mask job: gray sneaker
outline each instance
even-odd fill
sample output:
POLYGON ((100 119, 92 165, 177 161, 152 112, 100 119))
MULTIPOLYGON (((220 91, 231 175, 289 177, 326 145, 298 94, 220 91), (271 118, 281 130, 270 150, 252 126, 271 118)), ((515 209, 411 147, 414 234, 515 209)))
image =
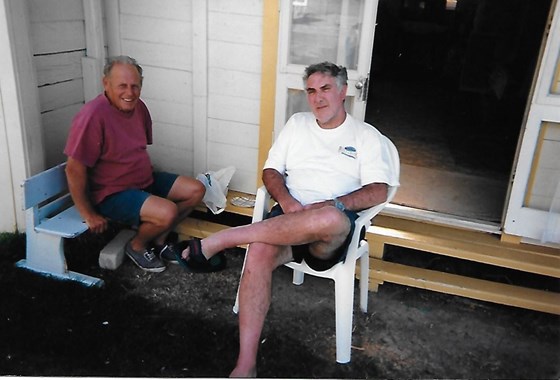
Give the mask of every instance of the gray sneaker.
POLYGON ((128 257, 140 268, 145 271, 152 272, 161 272, 166 269, 165 265, 161 261, 154 252, 154 249, 147 249, 142 252, 138 252, 132 249, 129 242, 124 249, 128 257))
POLYGON ((159 253, 159 257, 164 263, 177 264, 178 264, 177 255, 182 253, 178 252, 174 252, 178 249, 175 245, 171 243, 167 243, 167 244, 161 246, 159 245, 154 245, 156 254, 157 253, 159 253))

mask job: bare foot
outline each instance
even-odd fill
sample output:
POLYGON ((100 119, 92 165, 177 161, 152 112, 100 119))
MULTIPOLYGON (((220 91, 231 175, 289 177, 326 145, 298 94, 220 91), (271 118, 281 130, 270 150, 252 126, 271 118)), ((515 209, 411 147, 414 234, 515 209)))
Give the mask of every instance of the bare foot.
POLYGON ((182 251, 181 257, 185 260, 187 260, 187 259, 189 255, 189 249, 188 247, 182 251))
MULTIPOLYGON (((181 255, 184 260, 188 260, 190 249, 187 245, 187 249, 186 247, 182 252, 182 255, 181 255)), ((201 245, 201 250, 203 254, 205 257, 207 256, 203 248, 204 244, 202 239, 200 243, 201 245)), ((207 258, 208 260, 208 257, 207 258)))
MULTIPOLYGON (((209 239, 209 241, 206 240, 209 238, 205 238, 200 241, 201 247, 201 251, 204 257, 208 260, 221 250, 221 248, 213 246, 216 244, 215 239, 209 239)), ((182 252, 182 257, 184 260, 188 260, 190 250, 188 246, 187 249, 186 247, 182 252)))

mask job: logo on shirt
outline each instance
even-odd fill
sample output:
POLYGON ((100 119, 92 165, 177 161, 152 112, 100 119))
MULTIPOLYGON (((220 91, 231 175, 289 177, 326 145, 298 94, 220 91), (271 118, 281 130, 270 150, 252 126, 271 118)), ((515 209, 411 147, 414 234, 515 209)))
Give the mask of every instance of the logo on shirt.
POLYGON ((348 157, 355 159, 357 158, 357 153, 356 148, 355 148, 351 146, 347 146, 345 147, 339 146, 339 153, 340 153, 348 157))

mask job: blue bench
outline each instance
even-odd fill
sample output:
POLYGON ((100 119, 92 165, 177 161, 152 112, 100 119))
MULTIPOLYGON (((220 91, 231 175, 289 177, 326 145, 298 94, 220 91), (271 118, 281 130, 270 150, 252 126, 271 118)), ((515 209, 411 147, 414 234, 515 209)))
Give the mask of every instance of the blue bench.
POLYGON ((77 281, 88 286, 102 286, 104 280, 68 270, 64 253, 64 239, 69 239, 77 237, 88 229, 87 225, 73 204, 69 191, 65 171, 66 164, 64 163, 42 172, 25 180, 22 185, 23 190, 26 228, 26 258, 17 262, 16 266, 56 278, 77 281))

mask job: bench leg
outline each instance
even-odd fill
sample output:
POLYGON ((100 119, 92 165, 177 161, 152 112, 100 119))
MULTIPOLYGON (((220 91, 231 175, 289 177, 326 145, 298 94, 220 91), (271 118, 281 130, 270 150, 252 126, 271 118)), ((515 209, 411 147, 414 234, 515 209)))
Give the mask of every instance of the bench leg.
POLYGON ((18 261, 15 266, 30 270, 34 272, 59 279, 76 281, 88 286, 102 286, 104 281, 98 278, 75 272, 68 271, 64 254, 63 241, 63 237, 36 232, 34 231, 28 231, 26 235, 26 259, 18 261))

